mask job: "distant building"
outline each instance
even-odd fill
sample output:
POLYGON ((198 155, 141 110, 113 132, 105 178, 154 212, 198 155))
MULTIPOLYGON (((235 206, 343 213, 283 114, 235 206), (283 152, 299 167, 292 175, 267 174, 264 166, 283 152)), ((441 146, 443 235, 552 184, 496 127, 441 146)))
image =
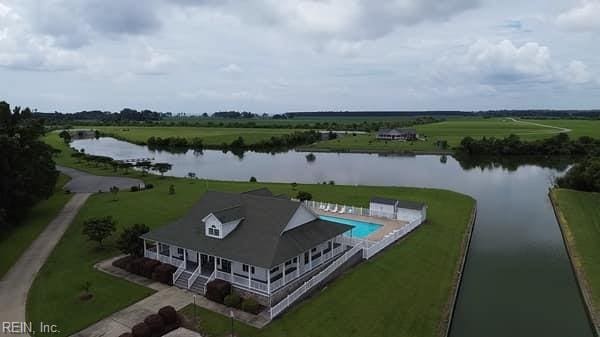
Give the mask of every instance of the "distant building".
POLYGON ((412 128, 392 129, 383 129, 383 128, 378 131, 377 135, 377 139, 384 140, 417 140, 418 136, 416 129, 412 128))

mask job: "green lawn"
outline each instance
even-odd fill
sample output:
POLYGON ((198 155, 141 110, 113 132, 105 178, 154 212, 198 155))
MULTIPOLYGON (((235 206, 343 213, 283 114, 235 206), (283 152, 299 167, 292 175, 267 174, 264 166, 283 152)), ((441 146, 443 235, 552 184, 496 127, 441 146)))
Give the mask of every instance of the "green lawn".
POLYGON ((118 127, 90 127, 114 136, 117 138, 130 141, 137 144, 145 143, 149 137, 176 137, 191 138, 198 137, 203 140, 204 145, 211 146, 219 146, 223 143, 229 143, 241 136, 246 144, 252 144, 263 140, 267 140, 274 136, 279 136, 292 133, 299 130, 289 129, 246 128, 227 128, 205 127, 127 127, 120 126, 118 127))
POLYGON ((441 152, 435 145, 438 140, 446 140, 451 148, 457 146, 464 137, 469 136, 476 138, 489 137, 501 138, 513 134, 519 135, 523 140, 532 140, 549 137, 561 131, 556 129, 530 124, 531 122, 571 129, 570 137, 577 137, 585 135, 600 137, 600 121, 578 121, 568 120, 562 121, 548 120, 520 120, 516 122, 505 118, 454 118, 438 123, 426 124, 416 126, 418 133, 427 136, 427 140, 410 142, 394 141, 381 141, 375 139, 376 133, 365 135, 348 136, 333 140, 320 142, 303 148, 310 149, 344 151, 402 152, 406 151, 417 152, 441 152))
MULTIPOLYGON (((461 249, 474 203, 471 197, 449 191, 413 188, 324 185, 298 185, 294 191, 290 184, 277 184, 192 180, 177 178, 160 179, 155 176, 146 176, 145 180, 154 184, 155 189, 139 192, 120 192, 116 202, 109 193, 92 195, 63 237, 38 275, 29 294, 27 312, 29 320, 51 322, 59 326, 61 336, 69 335, 150 294, 150 290, 97 271, 92 266, 97 262, 119 253, 114 247, 114 238, 107 240, 105 250, 98 250, 95 244, 86 241, 81 233, 83 219, 94 216, 112 215, 119 223, 119 228, 136 223, 144 223, 154 228, 180 217, 196 202, 207 189, 234 191, 242 191, 265 186, 277 193, 296 194, 298 190, 311 192, 315 199, 367 207, 369 198, 374 195, 426 202, 429 206, 429 222, 401 242, 373 259, 354 268, 312 299, 301 304, 261 331, 259 335, 272 336, 439 336, 444 326, 457 276, 456 270, 461 256, 461 249), (94 298, 86 303, 77 298, 84 282, 91 282, 94 298), (168 195, 169 184, 175 185, 175 195, 168 195)), ((64 151, 55 158, 61 164, 111 174, 112 170, 105 170, 74 162, 64 144, 50 137, 50 142, 64 151)), ((203 312, 204 317, 210 317, 211 328, 218 333, 226 326, 226 318, 203 312)), ((251 337, 259 332, 239 326, 251 337)))
POLYGON ((70 178, 61 174, 56 185, 54 194, 47 199, 39 202, 28 212, 27 216, 22 223, 10 231, 0 235, 0 256, 3 256, 0 260, 0 280, 4 275, 8 271, 21 255, 46 227, 65 205, 71 197, 71 195, 65 194, 62 188, 70 178))
POLYGON ((583 276, 583 287, 591 296, 594 315, 597 320, 600 316, 600 248, 599 244, 600 240, 600 193, 593 193, 562 189, 556 189, 552 191, 553 199, 559 210, 560 221, 566 237, 566 241, 570 248, 572 255, 574 265, 577 270, 579 275, 583 276))

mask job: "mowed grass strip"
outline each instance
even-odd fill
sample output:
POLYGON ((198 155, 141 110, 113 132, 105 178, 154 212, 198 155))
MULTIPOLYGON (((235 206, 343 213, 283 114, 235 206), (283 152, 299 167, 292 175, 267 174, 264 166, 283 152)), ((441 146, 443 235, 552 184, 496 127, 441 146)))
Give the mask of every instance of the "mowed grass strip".
MULTIPOLYGON (((312 299, 301 304, 265 329, 248 335, 283 336, 435 336, 439 334, 453 287, 460 255, 460 250, 474 202, 471 198, 454 192, 428 189, 385 187, 365 187, 318 185, 300 185, 294 190, 290 184, 272 184, 192 180, 149 176, 146 180, 154 184, 154 189, 141 192, 120 192, 116 202, 109 193, 91 196, 37 277, 31 290, 27 307, 28 317, 35 325, 37 321, 52 322, 60 327, 60 336, 69 335, 150 294, 150 290, 107 275, 94 269, 93 264, 119 253, 114 247, 115 236, 106 242, 107 249, 100 250, 81 234, 83 221, 89 217, 111 215, 119 222, 119 228, 137 223, 144 223, 154 228, 174 220, 183 215, 207 189, 233 191, 242 191, 266 186, 276 193, 285 193, 293 197, 299 189, 312 193, 315 199, 361 206, 366 206, 370 197, 376 195, 428 202, 430 221, 421 228, 374 259, 353 269, 312 299), (78 297, 85 282, 90 282, 94 299, 82 302, 78 297), (176 194, 170 196, 168 192, 171 183, 175 188, 176 194)), ((217 317, 214 324, 220 326, 225 317, 217 317)))
POLYGON ((556 189, 552 191, 553 199, 559 210, 559 215, 563 218, 561 222, 572 256, 574 266, 584 278, 584 288, 591 296, 595 321, 598 322, 600 317, 600 248, 599 244, 600 240, 600 193, 583 192, 579 191, 564 189, 556 189))
POLYGON ((47 226, 61 210, 72 196, 65 193, 61 188, 68 182, 69 177, 61 174, 56 184, 54 194, 47 199, 40 201, 28 212, 27 216, 22 222, 9 231, 0 234, 0 256, 3 256, 0 260, 0 279, 4 276, 21 255, 47 226))
POLYGON ((198 137, 203 140, 204 145, 211 146, 219 146, 224 143, 229 144, 240 136, 243 137, 245 144, 253 144, 264 140, 268 140, 274 136, 280 136, 298 131, 298 129, 279 129, 257 128, 228 128, 206 127, 139 127, 120 126, 116 127, 89 127, 92 129, 96 129, 108 134, 113 135, 117 138, 140 144, 141 143, 146 143, 147 139, 153 136, 162 138, 175 137, 180 137, 189 139, 198 137))

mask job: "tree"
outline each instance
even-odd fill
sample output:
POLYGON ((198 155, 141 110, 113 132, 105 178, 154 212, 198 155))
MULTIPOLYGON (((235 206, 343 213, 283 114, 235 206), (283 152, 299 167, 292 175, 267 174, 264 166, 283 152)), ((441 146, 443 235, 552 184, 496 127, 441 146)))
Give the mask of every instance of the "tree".
POLYGON ((299 191, 297 194, 296 198, 300 200, 300 201, 311 200, 312 200, 312 194, 308 192, 303 191, 299 191))
POLYGON ((103 248, 103 241, 112 235, 116 230, 116 222, 110 215, 105 217, 98 217, 90 218, 84 221, 83 226, 83 234, 87 236, 89 241, 95 241, 98 243, 100 248, 103 248))
POLYGON ((110 191, 113 195, 113 201, 116 201, 117 200, 117 196, 119 191, 119 188, 116 186, 112 186, 110 189, 110 191))
POLYGON ((163 176, 164 178, 164 173, 165 173, 170 170, 171 170, 172 166, 171 164, 167 163, 155 163, 153 166, 153 170, 160 172, 162 178, 163 176))
POLYGON ((142 162, 137 162, 135 166, 141 169, 143 173, 145 176, 152 167, 152 163, 149 161, 140 161, 142 162))
POLYGON ((125 254, 142 257, 144 252, 143 249, 143 240, 139 237, 142 235, 149 232, 149 227, 144 224, 135 224, 131 226, 124 229, 116 243, 118 249, 125 254))
POLYGON ((169 187, 169 195, 174 195, 175 193, 175 188, 173 184, 172 183, 169 187))
POLYGON ((196 178, 196 173, 192 172, 188 172, 187 176, 189 177, 187 178, 194 179, 196 178))
POLYGON ((15 108, 11 114, 10 104, 0 101, 0 212, 2 220, 0 220, 0 231, 10 224, 12 226, 18 225, 30 208, 37 202, 50 196, 53 192, 58 176, 58 172, 55 168, 52 148, 39 139, 44 133, 43 120, 28 118, 29 114, 26 108, 22 114, 20 108, 15 108))
POLYGON ((68 131, 64 130, 59 133, 59 137, 62 138, 65 143, 70 143, 72 139, 71 135, 68 131))
POLYGON ((309 162, 314 162, 316 158, 316 156, 312 153, 310 153, 306 155, 306 160, 309 162))
POLYGON ((252 176, 249 180, 249 182, 257 182, 257 181, 256 177, 252 176))
POLYGON ((294 183, 291 183, 292 189, 295 190, 296 190, 298 184, 296 182, 292 182, 294 183))

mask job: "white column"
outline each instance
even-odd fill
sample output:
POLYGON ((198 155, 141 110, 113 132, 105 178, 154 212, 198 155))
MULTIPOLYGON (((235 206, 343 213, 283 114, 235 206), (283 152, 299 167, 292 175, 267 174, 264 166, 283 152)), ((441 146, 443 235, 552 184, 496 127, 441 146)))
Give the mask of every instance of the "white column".
POLYGON ((286 281, 286 272, 285 268, 286 270, 285 261, 282 265, 283 269, 282 268, 283 277, 282 275, 283 279, 283 284, 284 284, 288 283, 286 281))
POLYGON ((201 275, 202 270, 201 266, 202 268, 202 264, 201 255, 199 252, 197 256, 198 262, 198 267, 201 275))
POLYGON ((248 265, 248 273, 247 271, 248 277, 248 287, 251 288, 251 270, 252 266, 250 265, 248 265))
POLYGON ((270 269, 267 269, 267 287, 269 295, 271 292, 270 289, 271 291, 270 284, 271 283, 270 280, 271 277, 270 273, 270 269))
POLYGON ((312 266, 312 249, 310 249, 308 250, 309 256, 309 268, 311 271, 313 267, 312 266))
POLYGON ((144 253, 144 257, 148 256, 147 255, 146 250, 147 252, 146 244, 146 240, 143 240, 144 253))
POLYGON ((296 265, 296 276, 298 277, 300 274, 300 260, 301 259, 297 258, 296 265))

